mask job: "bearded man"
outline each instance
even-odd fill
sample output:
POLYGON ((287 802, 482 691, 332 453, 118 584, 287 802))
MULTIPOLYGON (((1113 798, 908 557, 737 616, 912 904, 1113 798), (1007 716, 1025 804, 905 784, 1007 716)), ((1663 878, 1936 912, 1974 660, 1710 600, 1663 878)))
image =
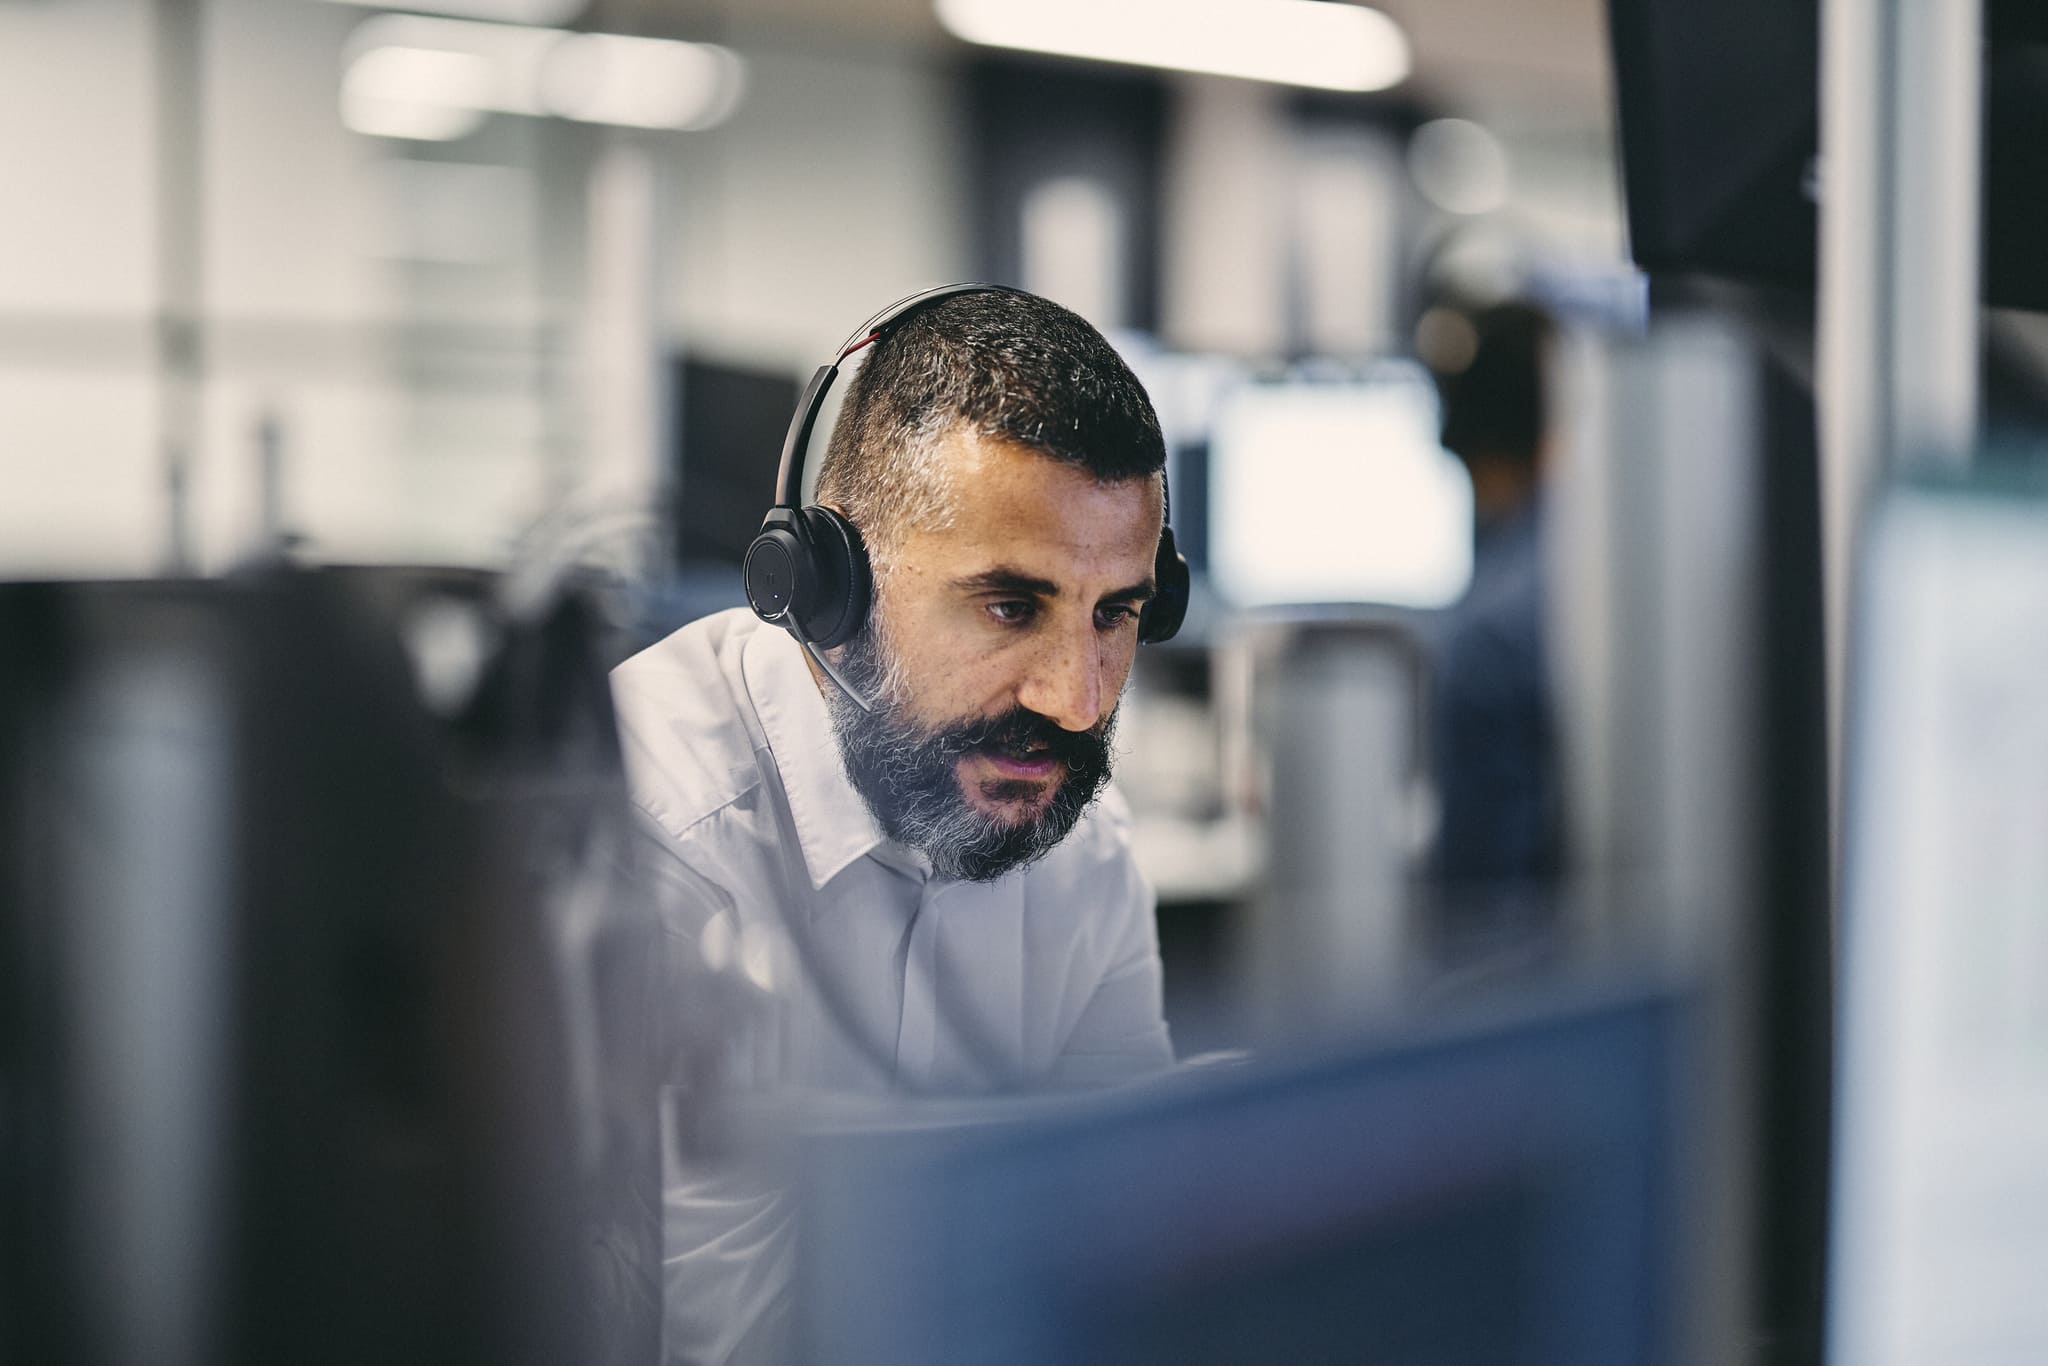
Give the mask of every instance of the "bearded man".
MULTIPOLYGON (((1165 532, 1164 441, 1139 381, 1095 329, 1066 309, 1019 291, 976 288, 922 303, 841 354, 865 347, 819 471, 816 500, 850 523, 872 569, 872 603, 847 641, 830 649, 739 608, 693 623, 618 667, 612 679, 630 786, 669 893, 664 899, 674 932, 762 986, 774 1020, 741 1053, 767 1084, 838 1090, 976 1091, 1019 1085, 1102 1083, 1169 1066, 1152 891, 1131 859, 1129 812, 1108 783, 1114 718, 1163 566, 1179 565, 1165 532)), ((684 1218, 670 1182, 669 1358, 726 1359, 736 1331, 765 1313, 774 1276, 739 1271, 731 1250, 760 1231, 707 1239, 684 1218), (703 1276, 727 1279, 730 1296, 703 1295, 703 1276)), ((697 1184, 686 1203, 745 1219, 746 1197, 697 1184)))
POLYGON ((819 472, 817 498, 857 528, 873 570, 873 605, 850 642, 813 660, 793 636, 740 608, 693 623, 619 667, 613 684, 633 796, 687 885, 728 924, 709 930, 720 942, 793 945, 794 987, 781 1057, 787 1080, 832 1087, 881 1080, 923 1089, 1107 1078, 1157 1069, 1170 1062, 1151 891, 1131 860, 1128 811, 1107 784, 1115 708, 1132 666, 1164 526, 1164 446, 1152 404, 1126 365, 1092 326, 1057 304, 1013 290, 972 290, 919 307, 875 341, 853 379, 819 472))
POLYGON ((856 527, 872 569, 872 607, 846 646, 816 652, 740 607, 694 623, 623 664, 612 676, 633 798, 714 941, 767 954, 755 967, 782 975, 778 1080, 828 1087, 900 1083, 914 1090, 969 1090, 1034 1081, 1103 1081, 1168 1065, 1152 892, 1130 857, 1129 813, 1107 783, 1116 706, 1139 644, 1139 617, 1155 593, 1165 502, 1165 449, 1151 400, 1106 340, 1073 312, 1018 290, 973 288, 912 309, 866 349, 819 469, 816 498, 856 527))

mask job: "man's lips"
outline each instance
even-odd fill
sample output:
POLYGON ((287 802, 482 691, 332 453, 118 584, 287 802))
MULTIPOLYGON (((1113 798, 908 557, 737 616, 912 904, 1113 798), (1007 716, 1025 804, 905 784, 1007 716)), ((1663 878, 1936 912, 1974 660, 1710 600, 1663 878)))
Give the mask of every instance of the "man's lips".
POLYGON ((1038 754, 1026 760, 998 750, 984 749, 975 751, 974 755, 992 768, 1004 779, 1044 779, 1053 776, 1059 768, 1061 760, 1049 753, 1038 754))

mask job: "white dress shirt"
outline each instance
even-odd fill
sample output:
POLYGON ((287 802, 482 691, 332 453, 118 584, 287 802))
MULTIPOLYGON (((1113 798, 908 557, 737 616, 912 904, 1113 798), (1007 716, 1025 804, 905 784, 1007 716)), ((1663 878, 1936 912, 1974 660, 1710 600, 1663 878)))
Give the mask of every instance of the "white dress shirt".
MULTIPOLYGON (((924 856, 884 837, 847 777, 820 691, 795 640, 739 608, 691 624, 622 664, 611 676, 629 788, 654 852, 664 918, 680 949, 745 974, 766 1004, 743 1031, 748 1084, 816 1091, 974 1093, 1009 1087, 1102 1083, 1136 1077, 1170 1066, 1152 892, 1131 858, 1128 808, 1110 788, 1059 846, 1038 862, 987 884, 938 877, 924 856)), ((773 1296, 787 1259, 787 1214, 770 1194, 672 1174, 667 1197, 667 1353, 669 1360, 724 1362, 773 1296)))

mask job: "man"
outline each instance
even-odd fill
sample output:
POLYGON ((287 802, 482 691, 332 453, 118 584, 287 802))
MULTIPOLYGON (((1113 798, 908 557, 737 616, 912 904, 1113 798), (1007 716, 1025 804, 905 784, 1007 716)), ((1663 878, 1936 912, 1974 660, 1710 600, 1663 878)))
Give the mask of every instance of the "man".
POLYGON ((1554 329, 1546 313, 1524 304, 1502 304, 1478 311, 1469 318, 1471 344, 1461 366, 1440 369, 1444 416, 1442 444, 1465 464, 1475 493, 1474 575, 1466 596, 1449 615, 1437 651, 1433 708, 1434 749, 1442 815, 1437 850, 1445 953, 1461 966, 1518 959, 1543 949, 1561 860, 1562 822, 1551 683, 1546 652, 1542 475, 1549 441, 1545 370, 1554 329))
MULTIPOLYGON (((863 535, 875 577, 874 605, 858 635, 826 656, 845 685, 815 667, 792 636, 740 609, 696 622, 620 666, 613 681, 630 786, 654 847, 673 935, 761 988, 741 1054, 752 1084, 935 1092, 1122 1080, 1170 1064, 1151 891, 1131 860, 1128 810, 1106 783, 1115 710, 1133 662, 1163 524, 1163 443, 1152 406, 1128 368, 1088 323, 1044 299, 1008 291, 960 294, 922 308, 875 343, 853 379, 819 474, 818 500, 841 511, 863 535)), ((669 1194, 668 1335, 670 1359, 744 1359, 773 1337, 787 1255, 786 1220, 772 1192, 738 1190, 712 1179, 673 1183, 669 1194)))

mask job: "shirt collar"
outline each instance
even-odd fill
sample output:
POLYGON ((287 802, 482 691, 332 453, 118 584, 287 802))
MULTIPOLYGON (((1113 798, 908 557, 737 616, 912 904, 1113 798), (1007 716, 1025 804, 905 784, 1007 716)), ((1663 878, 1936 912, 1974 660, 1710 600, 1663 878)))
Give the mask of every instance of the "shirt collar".
POLYGON ((874 854, 889 862, 928 866, 921 856, 886 839, 846 774, 825 701, 798 642, 784 630, 763 626, 748 643, 741 663, 746 685, 781 780, 812 886, 817 891, 861 856, 874 854))

